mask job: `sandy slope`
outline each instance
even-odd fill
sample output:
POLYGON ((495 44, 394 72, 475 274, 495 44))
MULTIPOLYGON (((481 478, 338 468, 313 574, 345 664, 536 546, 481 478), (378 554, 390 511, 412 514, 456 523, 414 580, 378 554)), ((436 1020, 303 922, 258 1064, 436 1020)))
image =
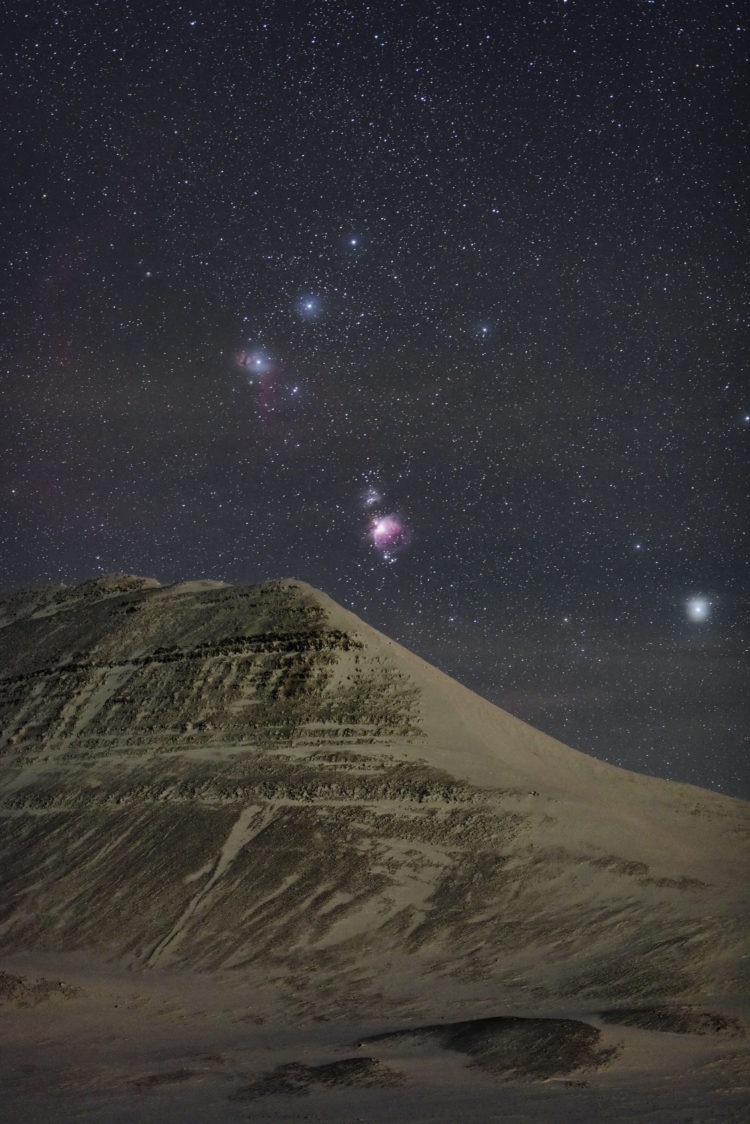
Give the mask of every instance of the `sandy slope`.
POLYGON ((303 583, 279 582, 242 589, 202 581, 172 587, 120 575, 70 590, 33 590, 1 599, 0 913, 0 1010, 7 1119, 215 1119, 438 1120, 623 1119, 739 1120, 745 1101, 748 809, 742 801, 617 770, 560 744, 476 696, 303 583))

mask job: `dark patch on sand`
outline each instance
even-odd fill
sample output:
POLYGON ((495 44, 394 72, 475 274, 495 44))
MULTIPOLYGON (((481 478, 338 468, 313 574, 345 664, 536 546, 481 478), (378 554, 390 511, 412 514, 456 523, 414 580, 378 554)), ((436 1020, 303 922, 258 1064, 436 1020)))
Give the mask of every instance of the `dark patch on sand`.
POLYGON ((77 997, 82 994, 81 989, 72 986, 58 980, 53 981, 41 978, 32 981, 27 978, 0 971, 0 1005, 7 1003, 12 1003, 20 1007, 32 1007, 49 1000, 60 998, 68 999, 77 997))
POLYGON ((640 1008, 611 1009, 600 1013, 604 1023, 635 1027, 641 1029, 683 1034, 712 1035, 735 1038, 746 1036, 746 1029, 739 1019, 721 1014, 701 1011, 685 1005, 681 1006, 652 1006, 640 1008))
POLYGON ((294 1095, 305 1095, 313 1085, 322 1085, 330 1087, 381 1087, 400 1084, 402 1079, 401 1074, 376 1059, 367 1057, 354 1057, 314 1066, 293 1062, 282 1065, 262 1076, 250 1085, 235 1091, 229 1098, 236 1101, 252 1100, 275 1094, 294 1095))
POLYGON ((188 1069, 181 1069, 162 1073, 151 1074, 135 1079, 132 1083, 137 1089, 143 1089, 184 1082, 197 1075, 195 1071, 188 1069))
POLYGON ((381 1034, 364 1039, 363 1043, 387 1042, 415 1042, 432 1039, 445 1048, 468 1055, 474 1064, 498 1077, 542 1079, 564 1075, 580 1069, 599 1068, 611 1061, 618 1052, 616 1048, 603 1048, 599 1045, 601 1034, 597 1028, 577 1020, 563 1019, 496 1017, 420 1027, 381 1034))

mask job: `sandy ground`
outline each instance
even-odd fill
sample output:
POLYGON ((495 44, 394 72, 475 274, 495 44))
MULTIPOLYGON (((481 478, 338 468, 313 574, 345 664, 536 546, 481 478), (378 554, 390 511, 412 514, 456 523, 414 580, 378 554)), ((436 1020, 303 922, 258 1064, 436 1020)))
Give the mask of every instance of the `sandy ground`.
MULTIPOLYGON (((79 957, 15 958, 4 964, 6 985, 0 1012, 2 1121, 62 1120, 165 1122, 244 1121, 530 1121, 746 1121, 750 1100, 749 1040, 741 1034, 743 1012, 727 997, 715 997, 728 1025, 714 1034, 674 1033, 605 1023, 599 1011, 570 1007, 544 1012, 546 1018, 575 1019, 599 1030, 604 1063, 545 1078, 515 1078, 483 1068, 475 1056, 445 1047, 428 1034, 388 1038, 389 1031, 421 1025, 405 1013, 400 1022, 361 1020, 288 1020, 269 989, 197 976, 114 972, 103 965, 94 970, 79 957)), ((530 1017, 530 1012, 496 1012, 530 1017)))

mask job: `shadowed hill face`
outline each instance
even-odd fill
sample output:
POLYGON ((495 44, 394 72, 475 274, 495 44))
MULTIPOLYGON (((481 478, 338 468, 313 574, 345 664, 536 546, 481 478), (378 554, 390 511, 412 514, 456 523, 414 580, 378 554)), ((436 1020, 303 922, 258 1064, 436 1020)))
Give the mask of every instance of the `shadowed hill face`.
POLYGON ((738 831, 746 809, 734 800, 613 770, 560 745, 465 690, 302 583, 276 581, 245 589, 200 582, 167 588, 120 574, 71 590, 42 590, 0 599, 0 727, 2 731, 0 949, 89 951, 139 966, 259 973, 287 993, 298 1010, 340 1010, 344 1003, 389 1011, 410 995, 431 1010, 431 979, 441 981, 442 995, 502 994, 515 1003, 540 1004, 563 995, 619 1002, 692 995, 704 987, 735 983, 742 950, 738 831))

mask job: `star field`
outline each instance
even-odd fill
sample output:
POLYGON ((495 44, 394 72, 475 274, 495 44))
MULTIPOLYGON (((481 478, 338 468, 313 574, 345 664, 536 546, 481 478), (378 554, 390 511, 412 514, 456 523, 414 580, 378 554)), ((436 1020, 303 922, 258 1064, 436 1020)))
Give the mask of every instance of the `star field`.
POLYGON ((746 33, 740 4, 542 0, 508 2, 264 0, 251 4, 104 1, 78 6, 36 2, 14 7, 5 28, 2 191, 6 254, 0 297, 4 391, 0 555, 4 589, 122 569, 168 582, 201 575, 241 583, 288 575, 305 579, 484 696, 579 749, 630 768, 750 797, 748 758, 747 470, 748 416, 744 190, 746 33))

